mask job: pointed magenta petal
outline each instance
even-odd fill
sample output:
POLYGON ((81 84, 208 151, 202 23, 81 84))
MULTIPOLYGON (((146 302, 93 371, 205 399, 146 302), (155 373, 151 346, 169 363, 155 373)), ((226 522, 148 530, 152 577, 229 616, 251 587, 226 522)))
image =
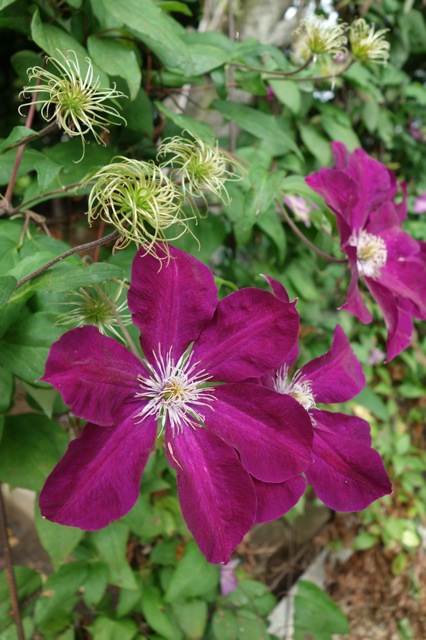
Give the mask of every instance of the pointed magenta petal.
POLYGON ((345 304, 340 307, 341 310, 345 310, 356 316, 362 323, 367 324, 371 323, 372 319, 372 315, 365 303, 359 290, 358 283, 358 273, 355 268, 352 272, 351 279, 345 304))
POLYGON ((203 331, 194 345, 193 354, 193 362, 201 361, 201 367, 210 373, 214 381, 234 382, 250 378, 257 378, 269 370, 277 367, 291 350, 297 340, 299 317, 294 305, 280 300, 269 292, 253 288, 246 288, 231 294, 219 302, 215 315, 212 321, 203 331))
POLYGON ((256 508, 256 500, 252 481, 249 475, 243 468, 234 450, 204 428, 200 427, 193 430, 186 428, 174 437, 166 433, 166 451, 170 464, 176 469, 178 494, 183 516, 200 549, 210 563, 229 563, 232 553, 253 524, 256 508))
POLYGON ((392 487, 380 456, 367 442, 368 423, 356 417, 316 410, 311 413, 315 420, 313 457, 314 462, 306 471, 307 480, 314 487, 317 497, 333 510, 346 512, 362 510, 372 502, 392 491, 392 487), (362 437, 350 437, 356 433, 362 437))
POLYGON ((215 400, 212 404, 212 410, 205 414, 206 427, 238 451, 242 465, 253 477, 265 482, 282 482, 303 472, 310 463, 313 434, 310 416, 297 401, 287 395, 279 394, 260 385, 248 383, 226 384, 215 388, 215 400))
POLYGON ((71 407, 74 415, 102 426, 111 426, 114 422, 114 415, 124 402, 131 401, 138 389, 137 376, 145 371, 142 362, 117 341, 103 335, 95 327, 87 325, 67 332, 52 346, 47 360, 45 373, 42 380, 50 383, 61 393, 65 403, 71 407))
POLYGON ((156 421, 152 420, 137 424, 131 416, 124 417, 117 426, 103 427, 88 423, 79 437, 71 441, 65 454, 48 477, 40 495, 39 503, 42 515, 53 522, 88 530, 96 530, 105 527, 111 522, 125 515, 134 505, 139 494, 141 477, 156 436, 156 421))
POLYGON ((306 480, 300 475, 282 483, 264 483, 253 478, 253 482, 257 500, 256 523, 262 523, 274 520, 282 516, 295 506, 305 491, 306 485, 306 480))
POLYGON ((361 364, 356 357, 342 328, 338 324, 335 329, 332 346, 329 351, 305 365, 301 370, 302 377, 312 382, 312 389, 316 402, 325 403, 344 402, 354 397, 364 388, 366 383, 361 364))
POLYGON ((158 352, 159 344, 164 357, 172 346, 176 361, 191 343, 195 340, 205 325, 212 319, 217 303, 217 290, 212 273, 205 265, 190 255, 170 246, 170 261, 165 259, 161 262, 154 256, 145 253, 140 249, 133 260, 130 287, 128 297, 129 308, 133 315, 133 322, 141 331, 141 345, 147 359, 152 363, 154 362, 152 355, 154 351, 158 352))
POLYGON ((366 278, 366 284, 382 310, 388 334, 387 337, 387 361, 389 362, 411 344, 413 329, 413 318, 414 312, 412 303, 408 300, 394 296, 383 286, 370 278, 366 278))
POLYGON ((283 301, 289 303, 290 299, 286 290, 282 283, 275 279, 267 275, 263 275, 264 279, 267 281, 273 292, 274 296, 283 301))

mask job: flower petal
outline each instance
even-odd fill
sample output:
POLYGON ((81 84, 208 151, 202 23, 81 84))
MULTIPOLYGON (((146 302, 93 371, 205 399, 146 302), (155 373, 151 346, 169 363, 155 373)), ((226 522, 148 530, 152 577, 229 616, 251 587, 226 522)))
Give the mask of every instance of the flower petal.
POLYGON ((193 362, 201 361, 201 367, 211 374, 213 380, 233 382, 251 378, 257 378, 270 369, 276 368, 291 350, 297 340, 299 317, 294 304, 282 301, 269 292, 254 288, 246 288, 231 294, 219 302, 216 312, 212 321, 202 332, 193 347, 193 362))
POLYGON ((138 389, 137 375, 145 371, 142 362, 117 341, 101 334, 96 327, 87 325, 67 332, 52 346, 47 360, 45 373, 42 380, 50 383, 61 393, 65 403, 69 405, 76 416, 103 426, 110 426, 114 424, 114 415, 123 403, 130 401, 138 389))
MULTIPOLYGON (((170 246, 170 261, 164 258, 161 264, 158 258, 150 254, 144 254, 143 248, 139 250, 133 261, 128 299, 129 308, 133 315, 133 322, 141 331, 141 346, 148 361, 155 365, 152 355, 160 346, 163 358, 172 346, 175 360, 181 356, 191 342, 195 340, 204 326, 213 316, 217 303, 217 290, 212 273, 205 265, 190 255, 170 246)), ((158 254, 165 250, 158 249, 158 254)))
POLYGON ((213 411, 209 411, 205 417, 207 428, 238 451, 243 467, 254 477, 264 482, 282 482, 303 472, 310 463, 311 459, 310 454, 313 436, 312 427, 309 415, 297 401, 287 395, 277 393, 257 384, 247 383, 225 384, 214 389, 215 400, 212 404, 213 411))
POLYGON ((264 483, 253 478, 253 482, 257 500, 257 508, 255 522, 260 523, 268 522, 277 519, 286 513, 295 506, 305 491, 306 485, 306 481, 302 476, 298 476, 281 483, 264 483))
POLYGON ((362 510, 375 500, 392 492, 392 487, 380 456, 377 452, 369 446, 369 424, 359 418, 343 414, 314 410, 312 414, 315 420, 314 436, 313 463, 306 471, 307 480, 314 487, 317 497, 332 509, 344 512, 362 510))
POLYGON ((193 430, 185 429, 174 438, 170 437, 170 431, 166 432, 166 451, 170 464, 176 469, 178 494, 183 516, 200 549, 209 562, 227 564, 232 553, 253 524, 256 508, 256 500, 252 480, 242 466, 235 451, 206 429, 200 427, 193 430))
POLYGON ((134 505, 139 494, 141 477, 148 458, 155 441, 157 425, 155 420, 147 420, 137 425, 131 415, 126 415, 115 427, 101 427, 88 423, 79 437, 71 441, 65 454, 48 477, 40 495, 39 503, 42 515, 51 521, 65 525, 78 527, 85 530, 95 530, 105 527, 111 522, 125 515, 134 505))
POLYGON ((352 272, 350 284, 348 290, 346 302, 340 308, 340 310, 345 310, 354 315, 364 324, 370 324, 373 318, 364 301, 360 292, 358 284, 359 275, 356 266, 351 269, 352 272))
MULTIPOLYGON (((271 288, 274 295, 279 299, 285 302, 290 302, 290 299, 286 290, 282 283, 271 277, 266 275, 263 276, 268 283, 271 288)), ((279 366, 285 364, 289 367, 294 363, 297 358, 299 349, 297 340, 289 353, 285 357, 279 366)))
POLYGON ((351 347, 349 341, 341 327, 337 325, 335 329, 332 345, 329 351, 308 363, 301 369, 301 373, 305 379, 309 379, 312 384, 312 389, 316 402, 325 403, 344 402, 356 396, 364 387, 366 383, 362 367, 351 347))
POLYGON ((387 338, 387 361, 389 362, 411 344, 413 329, 413 315, 415 315, 413 305, 409 300, 394 295, 378 282, 366 277, 366 283, 376 301, 382 310, 388 333, 387 338))

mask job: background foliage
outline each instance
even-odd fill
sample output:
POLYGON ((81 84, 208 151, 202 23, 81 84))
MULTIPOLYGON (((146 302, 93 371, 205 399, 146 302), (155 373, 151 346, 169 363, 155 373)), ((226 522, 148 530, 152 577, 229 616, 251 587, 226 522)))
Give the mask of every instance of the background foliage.
MULTIPOLYGON (((88 188, 71 188, 119 154, 146 160, 155 158, 157 140, 189 129, 208 142, 218 137, 223 148, 229 148, 237 132, 235 152, 246 172, 242 181, 227 186, 233 201, 227 207, 214 200, 208 203, 209 214, 194 229, 201 247, 188 235, 175 243, 212 267, 224 294, 236 286, 265 286, 258 274, 267 273, 283 282, 292 297, 298 297, 303 336, 301 362, 327 351, 336 321, 343 325, 366 372, 369 385, 351 405, 351 410, 371 421, 375 444, 381 453, 394 484, 394 494, 365 510, 353 548, 362 550, 379 543, 394 551, 393 572, 405 572, 421 542, 417 526, 425 518, 424 446, 426 331, 418 324, 412 347, 386 367, 383 363, 384 329, 380 315, 372 303, 376 323, 366 327, 336 308, 343 303, 348 280, 344 267, 325 261, 297 239, 276 210, 277 192, 305 197, 315 205, 306 221, 295 219, 306 237, 325 253, 338 255, 334 219, 320 198, 305 185, 303 176, 331 162, 330 140, 342 140, 351 151, 360 145, 407 181, 411 215, 406 228, 417 239, 426 240, 425 219, 413 212, 415 198, 426 190, 425 56, 426 26, 421 0, 315 4, 318 14, 335 11, 348 23, 360 14, 389 31, 391 54, 387 67, 355 64, 341 77, 314 81, 309 78, 323 74, 318 63, 288 80, 269 75, 267 70, 291 70, 290 49, 250 38, 239 40, 229 29, 225 6, 215 2, 134 0, 3 0, 0 4, 1 51, 3 63, 0 73, 2 97, 0 183, 5 192, 11 182, 17 151, 4 149, 29 134, 17 110, 28 67, 42 64, 43 56, 74 50, 81 62, 89 55, 104 87, 115 85, 129 97, 120 103, 128 127, 112 127, 103 147, 90 142, 80 163, 81 143, 53 132, 26 146, 10 200, 11 209, 0 219, 0 350, 0 481, 37 492, 69 441, 82 427, 50 386, 39 382, 50 346, 67 328, 56 323, 71 292, 81 287, 129 277, 133 246, 115 255, 103 248, 98 256, 72 256, 14 292, 16 282, 70 247, 103 235, 103 226, 87 227, 86 209, 88 188), (53 236, 45 235, 38 216, 42 215, 53 236)), ((226 597, 219 595, 219 568, 208 565, 186 530, 177 501, 174 478, 160 450, 150 457, 136 508, 108 529, 89 534, 51 524, 35 514, 37 532, 54 566, 48 578, 25 566, 15 568, 27 637, 116 639, 268 639, 266 618, 276 602, 268 587, 239 569, 240 585, 226 597)), ((296 638, 319 630, 299 611, 311 601, 313 620, 325 602, 305 585, 296 600, 296 638)), ((0 633, 3 640, 15 638, 5 572, 0 573, 0 633)), ((325 610, 330 625, 320 637, 347 630, 335 610, 325 610)), ((46 123, 36 114, 31 131, 41 130, 46 123)), ((234 8, 241 20, 246 8, 243 2, 234 8)))

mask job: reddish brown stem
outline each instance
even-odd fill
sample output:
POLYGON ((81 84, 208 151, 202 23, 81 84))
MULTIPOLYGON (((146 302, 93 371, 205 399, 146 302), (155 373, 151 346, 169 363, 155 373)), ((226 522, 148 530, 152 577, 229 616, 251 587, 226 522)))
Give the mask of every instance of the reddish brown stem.
POLYGON ((2 486, 0 482, 0 541, 4 559, 12 609, 13 617, 15 621, 16 629, 18 640, 25 640, 24 632, 20 610, 17 586, 14 573, 13 562, 8 536, 7 520, 5 506, 2 491, 2 486))
MULTIPOLYGON (((10 203, 12 198, 13 192, 16 182, 17 176, 25 148, 25 143, 23 143, 18 149, 9 183, 4 197, 8 204, 10 203)), ((35 113, 36 105, 35 103, 37 99, 37 93, 35 93, 26 118, 25 125, 27 128, 31 128, 35 113)))

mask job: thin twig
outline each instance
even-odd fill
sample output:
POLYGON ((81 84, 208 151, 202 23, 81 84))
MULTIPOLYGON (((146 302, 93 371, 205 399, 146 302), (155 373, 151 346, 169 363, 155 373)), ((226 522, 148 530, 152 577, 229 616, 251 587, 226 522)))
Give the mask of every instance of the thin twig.
POLYGON ((92 249, 98 246, 108 244, 117 239, 120 235, 119 231, 116 230, 110 234, 97 240, 74 247, 68 250, 62 254, 56 257, 41 267, 18 282, 15 289, 19 288, 27 282, 41 274, 55 264, 68 257, 78 252, 92 249))
POLYGON ((347 263, 347 259, 339 259, 329 255, 323 252, 310 241, 297 226, 288 214, 281 202, 277 199, 276 201, 282 213, 284 218, 296 235, 301 239, 303 243, 311 249, 321 257, 331 262, 339 264, 343 264, 347 263))
POLYGON ((295 75, 306 68, 311 64, 313 58, 311 55, 308 60, 299 67, 295 69, 289 71, 277 70, 270 70, 263 67, 256 67, 248 65, 241 63, 231 63, 231 66, 245 69, 262 73, 269 75, 283 76, 290 76, 295 75))
POLYGON ((33 134, 27 136, 19 140, 2 150, 2 154, 3 153, 12 149, 20 146, 25 145, 48 134, 58 128, 57 122, 52 122, 44 128, 37 132, 33 134))
MULTIPOLYGON (((337 72, 333 74, 324 75, 320 76, 313 76, 293 77, 292 80, 294 82, 315 81, 319 81, 329 79, 333 79, 341 76, 348 71, 350 67, 354 64, 355 60, 353 57, 348 64, 344 68, 337 72)), ((284 77, 276 77, 275 80, 280 81, 284 81, 288 79, 284 77)))
POLYGON ((50 191, 38 196, 32 198, 22 203, 16 207, 7 211, 11 215, 28 209, 30 205, 34 206, 34 203, 38 203, 49 197, 61 194, 68 191, 73 191, 71 190, 76 189, 80 186, 83 186, 83 182, 84 182, 85 186, 91 182, 89 181, 87 182, 83 181, 78 181, 61 187, 61 188, 50 191))
POLYGON ((14 573, 13 562, 8 536, 6 511, 2 491, 2 485, 0 482, 0 539, 5 565, 13 616, 15 623, 18 640, 25 640, 24 632, 20 610, 17 586, 14 573))
POLYGON ((129 333, 121 317, 118 312, 116 307, 106 295, 100 287, 96 287, 99 295, 103 298, 106 303, 110 305, 111 310, 125 338, 129 348, 136 357, 140 360, 140 354, 129 333))

